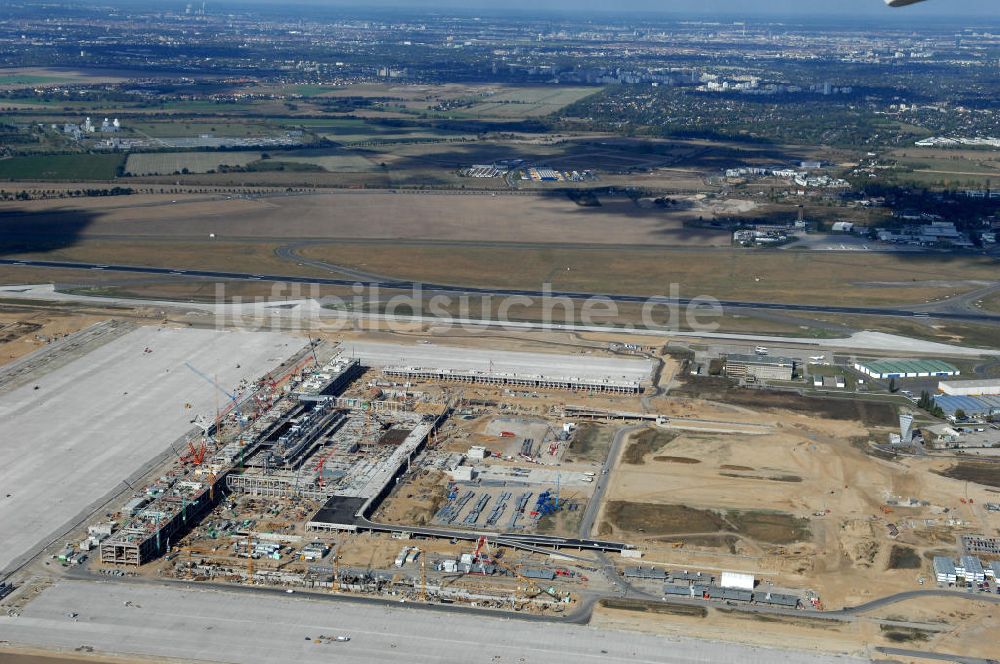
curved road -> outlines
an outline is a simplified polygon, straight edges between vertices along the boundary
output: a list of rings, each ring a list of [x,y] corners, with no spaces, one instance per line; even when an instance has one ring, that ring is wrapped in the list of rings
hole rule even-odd
[[[101,270],[139,274],[168,275],[189,278],[202,278],[238,281],[259,281],[316,284],[351,287],[361,282],[364,286],[384,289],[465,295],[520,296],[534,298],[557,298],[580,299],[602,298],[612,302],[641,304],[654,301],[664,306],[695,306],[708,303],[701,299],[656,297],[641,295],[563,291],[543,291],[465,286],[453,286],[405,280],[374,280],[312,277],[162,267],[6,258],[0,260],[0,265],[79,270]],[[723,300],[715,300],[710,302],[726,308],[807,312],[814,313],[903,317],[928,316],[926,312],[910,311],[895,308],[792,304]],[[972,312],[944,312],[932,314],[939,319],[1000,323],[1000,315]]]

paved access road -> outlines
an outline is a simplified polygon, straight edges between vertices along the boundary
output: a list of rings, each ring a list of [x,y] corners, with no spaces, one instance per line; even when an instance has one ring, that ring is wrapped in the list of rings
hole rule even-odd
[[[328,285],[349,287],[361,283],[369,287],[378,287],[382,289],[411,291],[418,288],[427,293],[444,293],[476,295],[543,297],[576,299],[603,298],[614,302],[631,303],[645,303],[652,300],[651,296],[560,291],[545,292],[541,291],[437,284],[403,280],[370,281],[349,279],[185,269],[161,267],[38,260],[18,259],[0,259],[0,265],[8,265],[57,269],[102,270],[142,274],[169,275],[192,278],[204,278],[235,281],[261,281]],[[928,316],[926,312],[913,311],[888,307],[857,307],[718,300],[714,300],[724,308],[787,311],[817,313],[898,317]],[[968,311],[947,311],[933,314],[938,319],[990,322],[1000,322],[1000,315]],[[698,304],[703,301],[689,298],[664,298],[660,300],[663,305],[685,306]]]
[[[997,659],[982,659],[956,655],[932,653],[918,650],[887,647],[877,647],[876,650],[881,653],[889,655],[913,658],[957,663],[962,664],[999,664]]]
[[[604,495],[609,485],[612,471],[620,455],[621,449],[625,439],[631,433],[647,427],[649,425],[641,424],[642,425],[629,426],[618,429],[615,433],[607,456],[600,472],[595,479],[594,493],[589,501],[581,522],[579,534],[581,538],[589,538],[600,507],[603,502]]]
[[[31,602],[20,617],[0,616],[0,634],[12,644],[73,649],[85,645],[101,652],[247,664],[350,662],[354,664],[393,662],[452,662],[466,664],[617,664],[704,664],[724,662],[747,664],[857,664],[868,660],[807,652],[759,648],[725,643],[601,630],[569,624],[527,622],[500,618],[431,612],[405,606],[378,606],[349,602],[322,603],[298,595],[249,597],[245,594],[214,590],[184,590],[155,585],[61,581]],[[318,636],[350,635],[350,642],[315,643]]]

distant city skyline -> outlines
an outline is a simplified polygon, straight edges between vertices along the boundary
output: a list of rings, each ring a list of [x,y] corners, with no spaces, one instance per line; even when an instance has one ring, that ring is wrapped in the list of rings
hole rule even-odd
[[[793,16],[882,17],[889,19],[901,19],[925,17],[978,17],[1000,20],[1000,14],[997,10],[997,0],[933,0],[902,9],[888,8],[882,0],[840,0],[836,3],[819,2],[815,0],[618,0],[612,4],[605,0],[551,0],[543,5],[527,0],[509,0],[502,8],[486,0],[388,0],[374,4],[363,0],[293,0],[279,4],[284,7],[311,4],[357,8],[385,9],[393,7],[435,10],[501,10],[505,8],[521,10],[592,12],[648,12],[681,13],[709,17],[716,15],[731,17],[745,15]],[[239,4],[278,5],[277,0],[214,0],[208,4]]]

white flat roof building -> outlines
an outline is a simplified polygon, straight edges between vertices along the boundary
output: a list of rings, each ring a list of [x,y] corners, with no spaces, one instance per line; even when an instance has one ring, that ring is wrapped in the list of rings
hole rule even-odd
[[[953,560],[947,557],[941,556],[935,556],[933,560],[933,566],[937,582],[943,584],[955,584],[957,581],[957,571]]]
[[[958,575],[963,577],[968,582],[983,582],[985,579],[985,572],[981,563],[977,557],[969,555],[961,557],[957,566],[956,564],[956,571]]]
[[[938,387],[941,392],[948,395],[969,396],[1000,395],[1000,379],[985,379],[983,380],[947,381],[940,381]]]
[[[751,574],[735,572],[729,572],[725,571],[721,573],[720,586],[723,588],[732,588],[746,590],[753,590],[755,583],[755,577]]]

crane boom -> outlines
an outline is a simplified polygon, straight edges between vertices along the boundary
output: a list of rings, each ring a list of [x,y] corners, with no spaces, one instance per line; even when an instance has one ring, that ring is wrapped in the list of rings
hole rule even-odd
[[[224,394],[237,406],[237,397],[230,393],[220,385],[217,381],[199,370],[188,362],[184,363],[191,371],[212,385]]]

